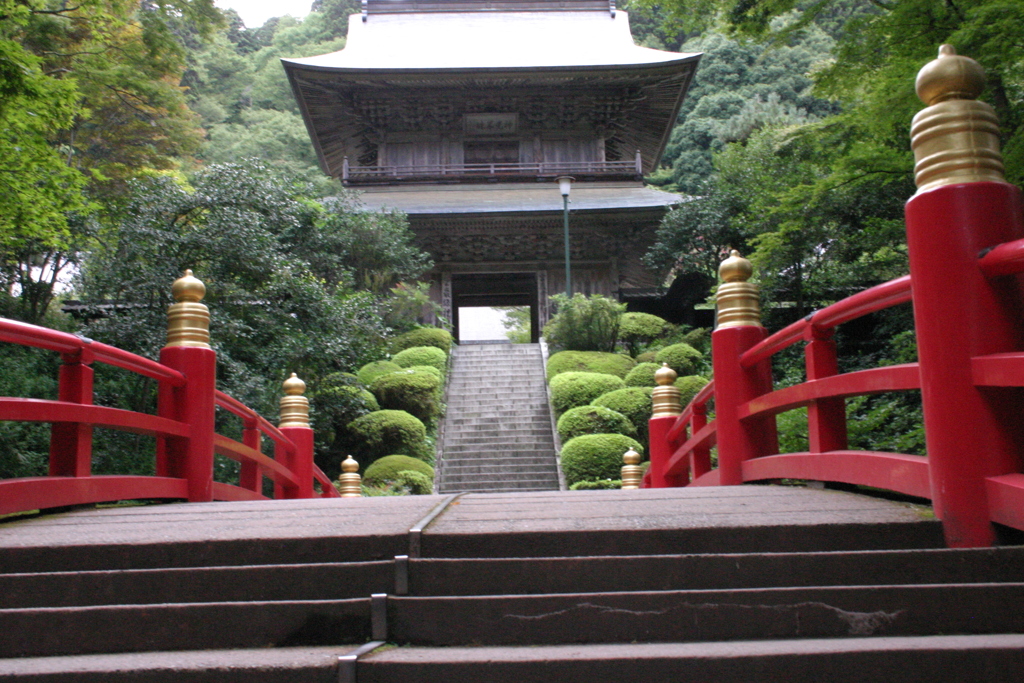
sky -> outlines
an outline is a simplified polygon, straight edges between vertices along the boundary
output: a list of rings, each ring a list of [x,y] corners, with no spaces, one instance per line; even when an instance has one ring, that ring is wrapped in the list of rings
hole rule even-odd
[[[241,17],[247,28],[258,28],[270,18],[287,15],[297,18],[302,18],[308,13],[313,0],[215,0],[216,6],[223,9],[234,9]]]

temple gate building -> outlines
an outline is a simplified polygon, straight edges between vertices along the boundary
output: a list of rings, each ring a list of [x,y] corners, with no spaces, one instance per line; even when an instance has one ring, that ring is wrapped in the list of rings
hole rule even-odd
[[[607,0],[363,0],[363,14],[351,16],[346,48],[333,54],[283,61],[323,171],[362,193],[366,208],[404,211],[421,247],[434,256],[431,293],[458,332],[458,307],[530,305],[534,339],[552,312],[548,297],[566,290],[562,199],[555,178],[572,175],[570,241],[573,292],[617,297],[643,310],[660,285],[641,263],[663,215],[681,197],[643,186],[642,176],[655,170],[701,56],[648,49],[633,44],[627,15]]]

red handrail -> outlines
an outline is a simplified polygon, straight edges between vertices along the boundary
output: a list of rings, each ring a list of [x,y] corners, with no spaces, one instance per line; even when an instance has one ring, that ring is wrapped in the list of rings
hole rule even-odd
[[[830,406],[833,414],[822,413],[819,428],[832,432],[815,440],[821,444],[838,440],[842,448],[831,447],[831,453],[854,453],[845,449],[845,416],[837,413],[835,401],[854,396],[921,389],[917,364],[883,367],[843,374],[824,369],[834,365],[835,349],[830,340],[831,332],[837,326],[868,314],[910,301],[911,277],[904,276],[858,293],[815,312],[754,344],[737,358],[739,366],[746,372],[755,371],[774,355],[800,341],[808,341],[807,353],[815,352],[815,372],[820,374],[799,384],[759,395],[735,407],[732,412],[741,423],[758,424],[780,413],[800,407]],[[716,396],[716,384],[712,381],[700,391],[683,410],[666,433],[667,455],[654,478],[670,484],[719,485],[720,475],[710,470],[709,449],[717,443],[718,420],[707,422],[707,406]],[[914,496],[921,493],[919,473],[909,478],[881,471],[887,468],[905,468],[918,457],[887,454],[859,452],[856,460],[859,468],[878,466],[879,472],[847,476],[862,482],[889,482],[896,489]],[[810,472],[827,472],[834,477],[846,472],[843,466],[824,468],[813,465],[816,453],[801,458],[763,455],[747,462],[773,463],[755,466],[745,462],[737,472],[743,481],[753,481],[768,472],[774,475],[790,466],[789,479]]]
[[[176,407],[177,391],[196,388],[186,373],[118,348],[61,331],[0,318],[0,341],[60,353],[63,359],[58,400],[0,397],[0,420],[51,423],[50,476],[0,480],[0,514],[53,507],[131,499],[170,498],[195,498],[195,468],[180,459],[183,450],[177,446],[198,437],[194,425],[178,417],[183,413]],[[312,463],[312,439],[306,427],[290,428],[304,447],[246,405],[213,388],[210,374],[210,407],[216,405],[241,418],[246,428],[245,444],[217,434],[203,436],[214,452],[243,463],[243,486],[212,482],[212,469],[205,474],[211,499],[243,500],[263,498],[260,481],[264,475],[275,481],[277,494],[287,497],[313,495],[312,482],[320,483],[322,497],[338,497],[337,491],[323,472]],[[157,476],[91,476],[92,428],[103,427],[157,437]],[[92,405],[92,364],[98,361],[160,382],[159,415]],[[269,458],[259,447],[259,435],[266,435],[274,442],[276,458]],[[208,349],[186,349],[184,353],[211,354]]]
[[[910,276],[906,275],[858,293],[817,311],[777,332],[756,345],[742,355],[740,359],[741,368],[749,369],[804,338],[808,328],[812,327],[823,330],[832,329],[839,325],[878,311],[910,301],[911,295],[911,283]]]

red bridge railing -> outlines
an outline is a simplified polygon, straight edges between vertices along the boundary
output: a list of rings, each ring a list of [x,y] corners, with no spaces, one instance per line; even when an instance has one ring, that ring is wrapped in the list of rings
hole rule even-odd
[[[0,341],[42,349],[61,354],[57,400],[0,397],[0,420],[51,423],[48,476],[0,480],[0,514],[75,505],[142,499],[182,499],[194,501],[263,499],[263,477],[273,480],[276,498],[313,498],[315,481],[320,484],[320,497],[339,496],[329,479],[313,464],[313,434],[308,424],[308,400],[301,395],[305,385],[293,375],[285,384],[286,397],[282,399],[282,424],[278,428],[239,401],[215,389],[216,353],[208,347],[208,311],[200,301],[206,288],[189,273],[174,285],[178,303],[171,307],[168,343],[157,362],[102,343],[55,330],[0,318]],[[156,437],[155,475],[92,475],[93,428],[100,427]],[[94,405],[93,364],[104,363],[158,382],[157,415]],[[214,453],[241,463],[238,485],[213,482]],[[215,412],[218,407],[242,419],[242,442],[215,433]],[[275,445],[272,458],[261,447],[264,436]]]
[[[962,97],[977,97],[985,80],[979,65],[943,46],[938,59],[925,67],[918,79],[918,92],[929,106],[916,116],[912,132],[919,192],[905,206],[911,274],[841,300],[770,336],[761,325],[756,288],[747,282],[751,266],[735,252],[722,266],[718,302],[718,324],[712,338],[714,380],[677,416],[659,408],[671,403],[671,377],[658,378],[665,385],[655,390],[655,414],[650,423],[651,465],[644,486],[733,485],[762,480],[799,479],[866,485],[931,500],[951,546],[985,546],[996,541],[996,523],[1024,531],[1024,278],[1024,221],[1020,190],[1004,181],[998,147],[998,124],[990,106]],[[921,390],[927,456],[850,450],[846,425],[845,398],[887,392]],[[913,303],[919,362],[839,374],[833,333],[837,325],[906,301]],[[808,452],[779,454],[775,415],[801,406],[808,409]],[[804,343],[806,382],[773,391],[770,358],[798,343]],[[717,469],[712,469],[711,448],[717,447]]]

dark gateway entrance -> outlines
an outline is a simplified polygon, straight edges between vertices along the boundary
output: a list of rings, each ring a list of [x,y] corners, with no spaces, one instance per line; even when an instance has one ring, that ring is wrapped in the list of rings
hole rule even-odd
[[[538,343],[540,334],[537,278],[535,273],[485,273],[451,274],[452,298],[452,321],[455,339],[460,339],[459,307],[530,306],[531,343]]]

